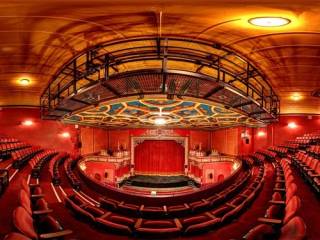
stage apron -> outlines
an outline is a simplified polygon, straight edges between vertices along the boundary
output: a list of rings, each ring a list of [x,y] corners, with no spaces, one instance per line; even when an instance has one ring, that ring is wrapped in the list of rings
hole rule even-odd
[[[146,140],[135,147],[134,162],[135,167],[134,168],[136,174],[149,175],[179,175],[184,174],[184,162],[185,152],[184,147],[180,144],[173,140]]]

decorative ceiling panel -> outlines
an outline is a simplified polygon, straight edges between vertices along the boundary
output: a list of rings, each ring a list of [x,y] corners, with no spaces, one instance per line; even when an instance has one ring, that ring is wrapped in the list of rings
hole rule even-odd
[[[64,118],[65,122],[70,123],[110,128],[117,128],[121,127],[130,128],[145,128],[156,127],[155,120],[160,117],[166,119],[166,125],[163,127],[178,128],[193,128],[214,129],[218,128],[242,125],[253,126],[260,126],[262,123],[230,109],[226,109],[219,105],[197,99],[187,98],[189,99],[179,99],[169,100],[162,96],[148,96],[148,98],[138,100],[131,98],[119,99],[102,103],[95,107],[92,106],[82,111],[69,115]]]

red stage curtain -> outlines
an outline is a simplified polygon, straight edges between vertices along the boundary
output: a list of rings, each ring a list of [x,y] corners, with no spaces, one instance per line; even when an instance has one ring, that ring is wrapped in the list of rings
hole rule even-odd
[[[184,147],[179,144],[173,140],[145,140],[144,142],[138,145],[135,149],[135,170],[137,174],[145,174],[168,175],[183,174],[184,170]]]

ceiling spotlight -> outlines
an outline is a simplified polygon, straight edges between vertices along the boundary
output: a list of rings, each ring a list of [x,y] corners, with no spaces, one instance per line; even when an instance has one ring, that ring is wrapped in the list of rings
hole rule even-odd
[[[157,125],[165,125],[167,123],[166,119],[165,119],[161,117],[157,117],[156,119],[155,117],[154,123]]]
[[[286,18],[280,17],[255,17],[257,18],[252,18],[248,20],[249,23],[256,26],[263,27],[277,27],[284,26],[290,23],[292,21]]]
[[[29,126],[33,125],[33,121],[31,120],[26,120],[22,122],[22,125],[25,126]]]
[[[19,81],[20,84],[24,86],[31,84],[30,83],[30,79],[26,78],[21,78]]]
[[[300,94],[296,93],[292,95],[291,98],[291,99],[295,101],[299,101],[302,97]]]

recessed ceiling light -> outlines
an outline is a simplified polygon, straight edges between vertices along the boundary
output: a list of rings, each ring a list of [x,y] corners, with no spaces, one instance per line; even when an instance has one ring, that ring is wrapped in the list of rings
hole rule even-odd
[[[24,86],[31,84],[30,83],[30,79],[26,78],[21,78],[20,80],[19,78],[19,83]]]
[[[302,97],[300,94],[296,93],[292,95],[291,94],[291,99],[295,101],[299,101]]]
[[[256,26],[265,27],[278,27],[286,25],[290,23],[292,21],[286,18],[280,17],[255,17],[257,18],[252,18],[248,20],[249,23]]]
[[[157,125],[165,125],[167,123],[166,119],[165,119],[161,117],[157,117],[159,118],[155,118],[154,123]]]

